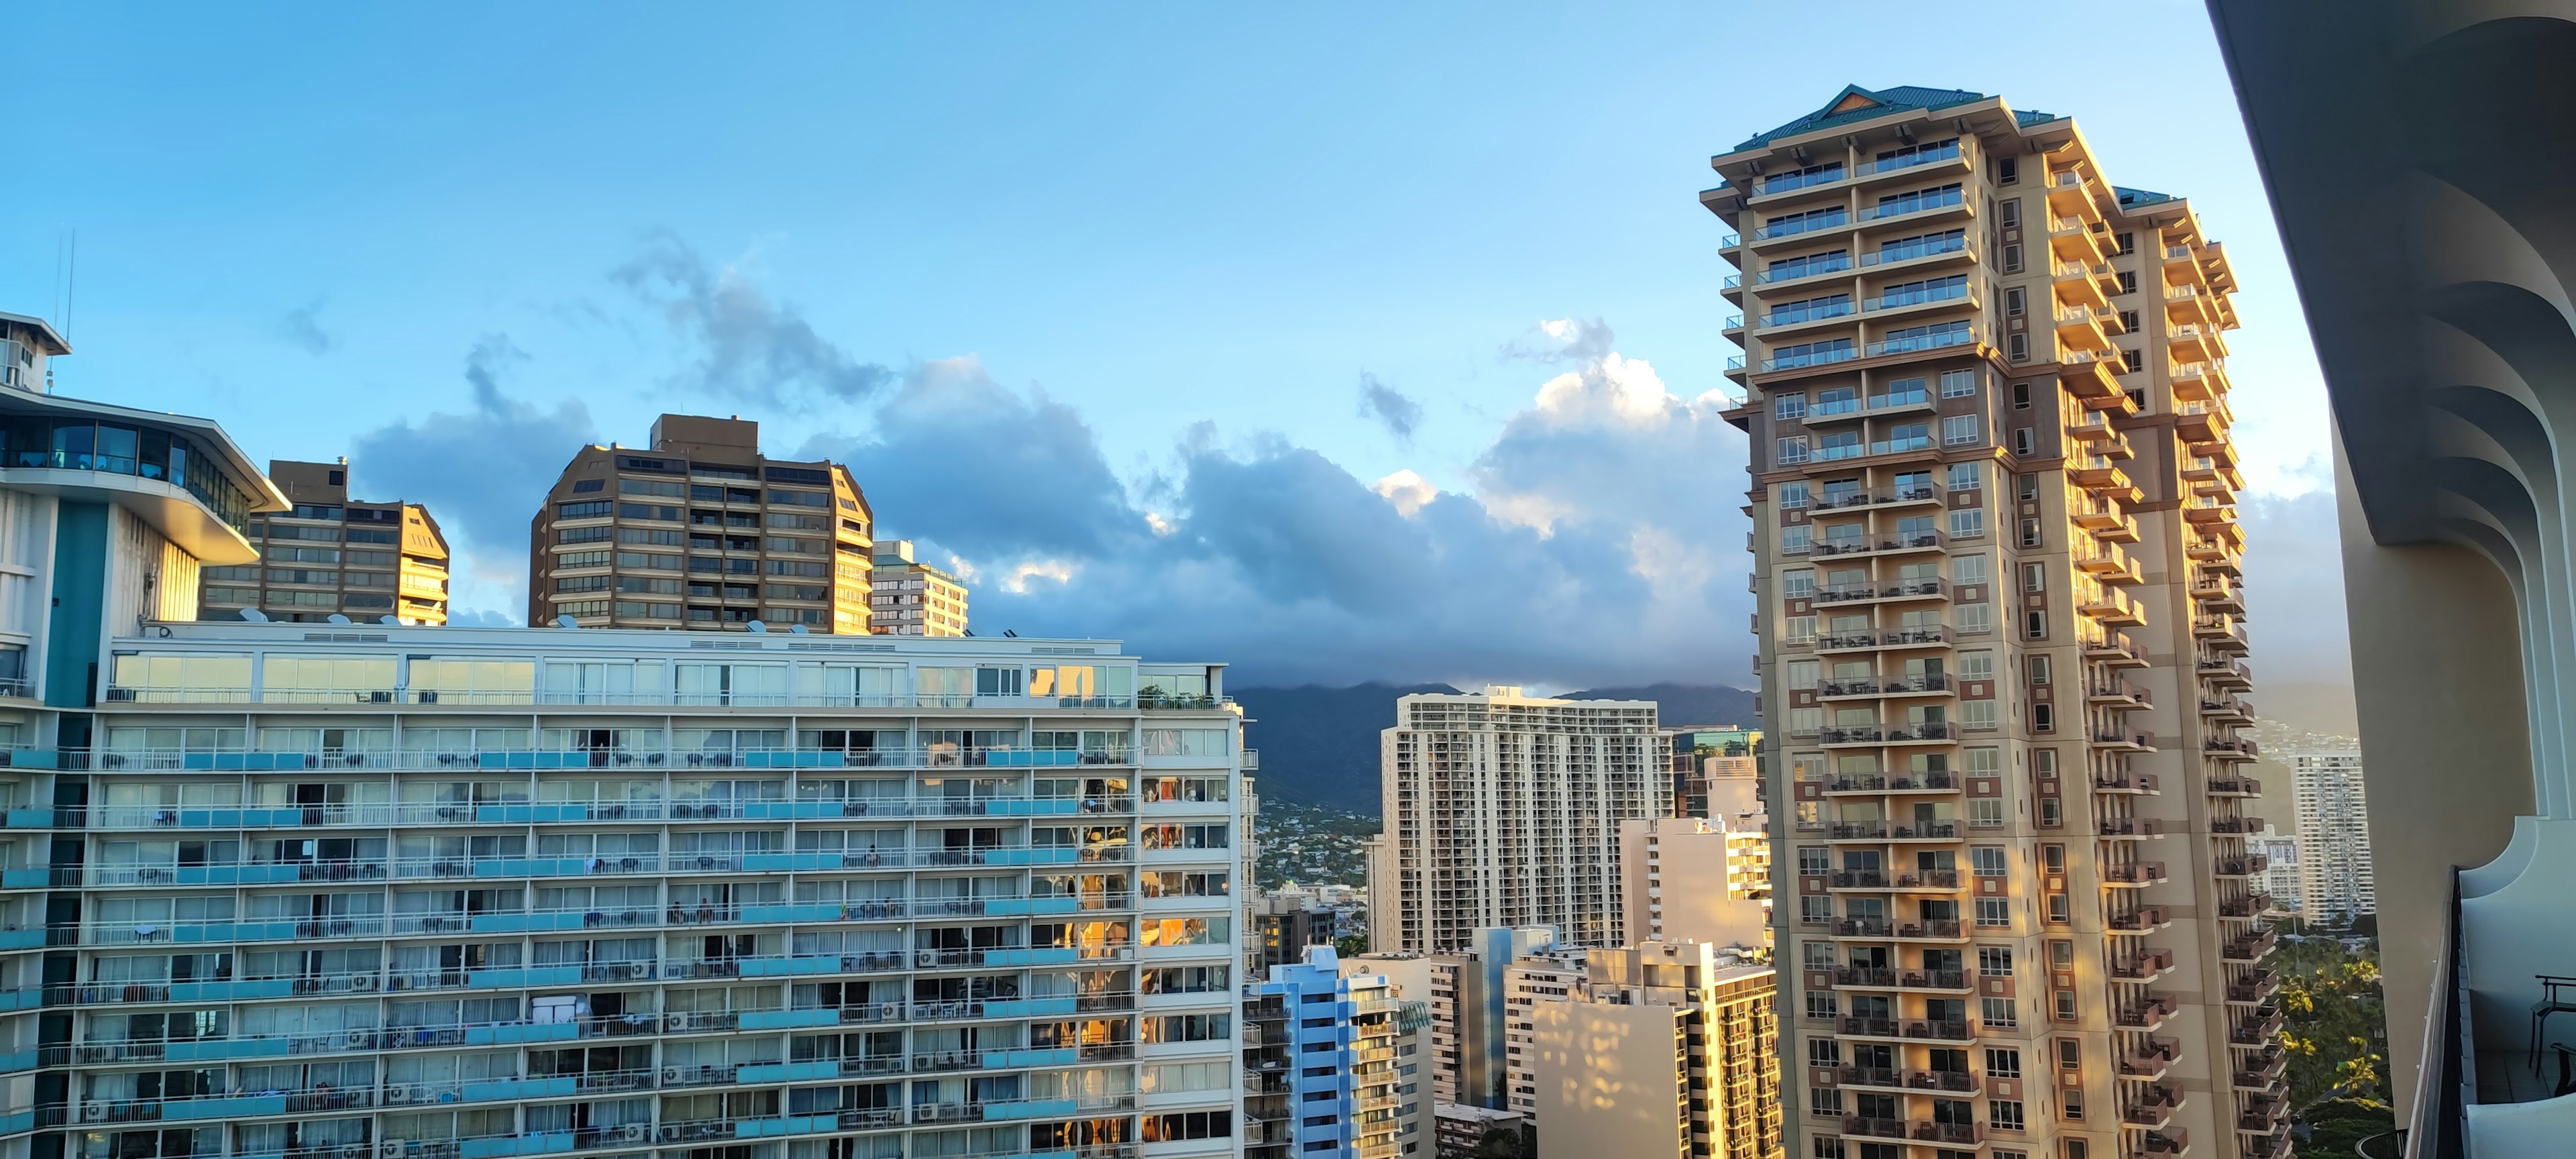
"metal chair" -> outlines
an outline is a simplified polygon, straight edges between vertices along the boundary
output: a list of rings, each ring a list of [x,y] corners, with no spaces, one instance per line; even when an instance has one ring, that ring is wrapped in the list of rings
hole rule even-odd
[[[2544,998],[2531,1006],[2533,1024],[2527,1064],[2536,1077],[2539,1073],[2546,1019],[2557,1012],[2576,1012],[2576,976],[2535,975],[2544,988]]]

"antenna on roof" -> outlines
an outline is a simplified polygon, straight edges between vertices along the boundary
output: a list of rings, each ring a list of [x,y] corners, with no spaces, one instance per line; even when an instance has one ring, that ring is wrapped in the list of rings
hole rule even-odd
[[[1018,633],[1013,629],[1005,629],[1003,635],[1007,638],[1016,638]]]
[[[746,622],[746,631],[753,633],[764,634],[768,633],[768,627],[764,622],[755,619]]]
[[[332,613],[326,618],[329,623],[337,625],[350,625],[353,621],[343,613]]]
[[[390,626],[402,626],[403,622],[397,615],[387,614],[379,618],[379,623]]]
[[[569,614],[557,616],[554,622],[558,628],[570,630],[577,630],[579,626],[577,619]]]
[[[804,623],[798,623],[790,626],[789,630],[791,634],[805,635],[810,633],[809,628]]]
[[[245,608],[240,610],[240,616],[245,622],[260,623],[266,623],[270,620],[265,614],[254,608]]]

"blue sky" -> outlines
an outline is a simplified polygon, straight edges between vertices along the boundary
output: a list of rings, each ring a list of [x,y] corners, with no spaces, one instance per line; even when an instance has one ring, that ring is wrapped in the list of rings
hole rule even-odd
[[[2191,195],[2247,285],[2233,373],[2256,488],[2291,497],[2322,485],[2323,395],[2224,73],[2198,4],[2105,9],[2098,37],[2067,16],[2056,43],[2134,44],[2119,52],[2016,52],[2009,70],[1984,58],[1986,21],[1927,28],[1913,7],[1845,6],[1826,54],[1752,73],[1750,45],[1801,31],[1744,24],[1728,6],[1166,8],[753,6],[714,19],[684,6],[184,9],[45,5],[20,11],[16,131],[31,174],[0,189],[0,310],[57,315],[60,238],[79,230],[78,285],[62,391],[215,416],[261,457],[356,455],[360,489],[438,502],[470,555],[458,607],[521,615],[525,515],[578,438],[638,442],[664,409],[759,417],[773,454],[815,448],[868,464],[883,533],[919,538],[977,573],[979,625],[1112,634],[1232,660],[1276,679],[1505,679],[1552,685],[1743,678],[1742,441],[1693,400],[1724,385],[1717,223],[1696,204],[1711,153],[1820,104],[1847,82],[1969,87],[2078,117],[2116,182]]]

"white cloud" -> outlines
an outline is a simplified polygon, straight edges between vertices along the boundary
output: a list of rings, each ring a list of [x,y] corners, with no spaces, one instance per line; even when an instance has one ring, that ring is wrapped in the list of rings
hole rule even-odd
[[[1438,489],[1410,468],[1399,470],[1383,477],[1372,484],[1371,489],[1394,506],[1399,513],[1410,518],[1439,495]]]

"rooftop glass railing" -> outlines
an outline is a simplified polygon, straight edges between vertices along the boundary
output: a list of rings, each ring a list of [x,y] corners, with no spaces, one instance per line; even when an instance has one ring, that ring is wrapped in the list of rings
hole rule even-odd
[[[1812,214],[1803,214],[1768,223],[1753,230],[1751,235],[1757,240],[1767,240],[1799,235],[1847,226],[1851,220],[1846,211],[1837,208],[1827,212]]]
[[[1868,175],[1892,172],[1963,157],[1961,146],[1954,140],[1937,145],[1922,148],[1895,156],[1862,163],[1859,168],[1860,175]]]
[[[1949,301],[1966,301],[1972,298],[1971,287],[1964,280],[1940,284],[1903,288],[1894,288],[1867,302],[1867,308],[1873,310]]]
[[[1799,172],[1767,176],[1761,179],[1759,194],[1765,195],[1785,192],[1839,182],[1847,177],[1845,166],[1837,163]]]
[[[1970,245],[1964,234],[1885,245],[1863,256],[1862,265],[1878,265],[1937,255],[1968,252]]]
[[[1944,208],[1960,206],[1965,203],[1962,189],[1956,185],[1934,190],[1927,190],[1886,199],[1861,211],[1860,221],[1880,220]]]

